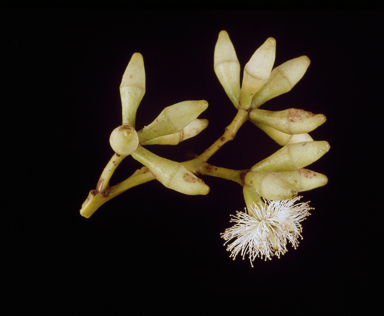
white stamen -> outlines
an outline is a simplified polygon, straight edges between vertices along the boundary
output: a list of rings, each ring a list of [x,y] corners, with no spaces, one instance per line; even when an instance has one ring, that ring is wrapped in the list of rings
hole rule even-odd
[[[302,228],[300,222],[310,215],[309,210],[314,208],[309,207],[309,202],[293,204],[301,198],[300,196],[289,200],[272,201],[264,200],[265,203],[260,202],[257,204],[254,203],[250,210],[243,212],[236,211],[236,215],[232,215],[230,222],[237,223],[232,227],[227,229],[221,236],[226,241],[224,245],[228,244],[226,249],[231,252],[230,257],[235,258],[240,251],[243,260],[248,253],[252,268],[254,259],[258,257],[271,260],[274,255],[279,257],[287,252],[287,241],[289,241],[296,250],[299,243],[298,238],[302,238],[301,234]]]

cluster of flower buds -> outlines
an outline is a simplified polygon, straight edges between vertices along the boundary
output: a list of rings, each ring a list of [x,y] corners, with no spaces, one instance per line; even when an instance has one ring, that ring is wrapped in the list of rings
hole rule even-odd
[[[286,251],[287,239],[296,247],[298,243],[296,238],[301,235],[297,227],[301,227],[299,222],[309,215],[309,205],[301,203],[302,207],[298,208],[303,216],[299,216],[294,212],[288,209],[293,203],[272,203],[267,201],[297,200],[299,192],[307,191],[325,185],[328,180],[325,175],[303,168],[317,160],[331,148],[327,141],[314,141],[308,133],[312,131],[326,121],[326,117],[321,114],[315,115],[310,112],[293,108],[282,111],[269,111],[258,108],[267,101],[291,90],[298,81],[302,78],[310,63],[308,56],[302,56],[288,61],[272,70],[275,58],[275,42],[274,38],[268,38],[262,46],[258,48],[244,68],[242,84],[240,88],[240,65],[233,45],[226,31],[221,31],[215,48],[214,59],[214,69],[219,80],[229,98],[238,110],[246,110],[249,114],[248,119],[283,147],[269,157],[254,165],[246,175],[244,180],[243,193],[247,208],[248,214],[238,213],[234,220],[237,224],[221,235],[227,242],[233,241],[227,248],[234,259],[240,251],[243,256],[248,252],[251,262],[258,256],[264,256],[270,259],[274,254],[279,256]]]
[[[331,148],[326,141],[314,141],[309,133],[326,121],[325,116],[293,108],[282,111],[269,111],[258,108],[267,101],[291,90],[303,76],[310,63],[308,57],[302,56],[288,61],[273,69],[276,45],[274,38],[268,38],[262,46],[258,48],[244,68],[242,83],[240,86],[240,74],[241,68],[233,45],[226,31],[221,31],[214,51],[214,70],[227,95],[237,110],[237,114],[222,136],[200,155],[189,161],[181,163],[157,156],[142,146],[149,145],[175,145],[198,134],[208,126],[208,121],[197,117],[208,107],[207,101],[185,101],[166,107],[154,121],[140,130],[135,129],[136,112],[145,92],[145,74],[143,58],[138,52],[133,55],[125,71],[120,88],[122,104],[122,125],[113,130],[110,137],[110,145],[115,153],[103,172],[95,190],[91,190],[80,211],[83,216],[90,217],[97,208],[111,198],[134,186],[156,179],[168,188],[189,195],[206,195],[210,189],[196,174],[205,174],[235,181],[241,185],[247,212],[239,212],[230,220],[236,223],[233,227],[226,230],[222,235],[233,258],[240,252],[243,257],[248,253],[251,263],[258,256],[271,259],[274,255],[279,256],[287,251],[286,245],[288,241],[296,248],[301,234],[301,221],[305,219],[311,209],[307,203],[294,204],[300,199],[298,193],[325,185],[328,180],[326,176],[305,168],[326,153]],[[267,158],[257,163],[248,170],[234,170],[212,166],[207,163],[208,159],[228,141],[232,140],[239,129],[248,119],[276,142],[283,147]],[[130,178],[110,188],[109,180],[119,163],[127,156],[131,156],[146,167],[136,171]]]
[[[260,197],[270,200],[281,200],[294,198],[300,192],[309,190],[327,184],[327,176],[303,168],[317,160],[330,149],[329,144],[325,141],[314,141],[308,134],[327,120],[323,114],[314,115],[310,112],[293,108],[282,111],[269,111],[258,108],[267,101],[291,90],[296,83],[302,78],[310,63],[308,57],[304,56],[290,60],[272,70],[275,58],[275,52],[276,44],[274,38],[268,38],[262,46],[258,48],[244,68],[242,84],[240,88],[240,72],[241,68],[233,45],[226,31],[221,31],[215,48],[214,59],[214,70],[227,95],[237,109],[242,109],[249,112],[249,120],[265,132],[280,145],[285,146],[272,155],[253,166],[245,177],[245,187],[252,187]]]
[[[132,57],[125,71],[120,88],[122,107],[123,124],[112,131],[110,138],[110,144],[115,153],[121,156],[126,156],[130,155],[149,169],[159,182],[168,188],[189,195],[206,195],[209,191],[209,187],[201,180],[179,163],[171,160],[160,157],[145,149],[142,145],[165,144],[175,145],[182,141],[192,137],[198,134],[207,127],[209,121],[196,118],[206,109],[208,104],[205,100],[197,101],[185,101],[166,107],[152,123],[137,132],[135,129],[135,122],[137,109],[145,93],[145,74],[143,58],[141,54],[135,53]]]

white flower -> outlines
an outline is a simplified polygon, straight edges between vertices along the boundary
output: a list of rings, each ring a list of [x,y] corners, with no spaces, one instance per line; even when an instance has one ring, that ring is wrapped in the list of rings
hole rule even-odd
[[[259,202],[248,209],[248,214],[246,207],[244,212],[237,211],[236,215],[232,215],[230,222],[237,223],[232,227],[227,229],[221,236],[226,241],[224,245],[233,240],[233,242],[227,245],[227,250],[231,252],[231,257],[235,258],[240,251],[243,259],[247,253],[253,268],[253,260],[257,257],[268,259],[275,255],[279,257],[287,252],[286,244],[288,240],[296,250],[299,242],[297,238],[301,237],[302,227],[300,222],[310,215],[309,210],[314,208],[309,207],[309,202],[293,204],[301,198],[300,196],[287,200],[274,201],[264,200],[265,203]]]

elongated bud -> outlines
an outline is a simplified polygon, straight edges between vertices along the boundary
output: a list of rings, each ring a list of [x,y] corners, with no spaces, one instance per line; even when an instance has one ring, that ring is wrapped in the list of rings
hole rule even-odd
[[[312,137],[308,134],[307,133],[301,134],[296,134],[292,135],[281,132],[276,129],[265,124],[256,122],[252,120],[250,120],[250,121],[262,130],[271,138],[277,143],[281,146],[284,146],[288,144],[300,142],[304,142],[313,141]]]
[[[300,192],[307,191],[326,185],[329,179],[323,174],[312,171],[308,169],[298,169],[300,170],[292,171],[278,172],[284,179],[290,183]]]
[[[281,132],[289,134],[298,134],[307,133],[313,130],[322,124],[326,121],[326,117],[322,114],[316,114],[299,109],[292,108],[282,111],[270,111],[266,110],[254,109],[250,112],[250,119],[258,123],[262,123],[270,126]]]
[[[113,130],[110,136],[110,144],[112,148],[116,153],[120,155],[127,156],[131,154],[138,147],[139,141],[137,133],[133,127],[126,125],[122,125]]]
[[[255,214],[252,212],[254,209],[254,204],[259,205],[260,201],[262,204],[263,202],[261,198],[254,187],[249,185],[244,185],[243,188],[243,194],[247,209],[248,213],[252,216],[257,217],[257,214]]]
[[[122,103],[122,109],[123,125],[127,125],[135,127],[135,122],[137,109],[145,93],[145,72],[143,58],[140,53],[134,53],[124,73],[120,87],[120,92]]]
[[[173,134],[161,136],[147,141],[141,144],[142,145],[176,145],[183,141],[184,141],[197,135],[207,127],[209,122],[205,119],[196,119],[193,121],[183,129],[179,132]]]
[[[310,64],[310,59],[306,56],[303,56],[290,60],[273,69],[270,78],[266,84],[257,92],[253,98],[252,103],[252,108],[257,108],[267,101],[273,98],[290,91],[296,84],[302,78]]]
[[[240,86],[240,64],[237,57],[234,47],[226,31],[221,31],[219,34],[218,40],[215,47],[214,56],[214,70],[220,82],[229,98],[237,109],[239,104]]]
[[[132,153],[132,157],[147,167],[151,171],[158,181],[168,188],[187,195],[205,195],[209,193],[209,188],[202,180],[198,178],[179,163],[157,156],[139,145],[136,151]]]
[[[309,142],[303,142],[299,143],[289,144],[283,147],[279,150],[267,158],[261,161],[252,167],[250,171],[291,171],[303,168],[309,165],[317,160],[327,152],[329,151],[330,147],[327,141],[311,141]]]
[[[151,139],[159,137],[165,135],[173,134],[179,132],[183,129],[198,117],[208,106],[208,102],[204,100],[199,101],[184,101],[165,108],[153,122],[149,125],[143,128],[143,130],[139,131],[139,138],[141,144]]]
[[[285,180],[282,176],[275,172],[248,172],[245,178],[245,184],[249,185],[253,187],[259,195],[266,199],[271,200],[281,200],[294,198],[298,194],[298,190],[292,184]]]
[[[245,66],[243,76],[242,86],[240,92],[240,108],[241,108],[246,110],[250,108],[252,99],[255,93],[269,80],[271,72],[275,59],[275,54],[276,44],[275,39],[270,37],[266,40],[264,44],[257,49],[249,61]]]

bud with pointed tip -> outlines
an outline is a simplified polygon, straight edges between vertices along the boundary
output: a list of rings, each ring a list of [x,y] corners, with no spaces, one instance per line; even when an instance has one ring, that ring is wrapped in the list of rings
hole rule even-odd
[[[152,123],[142,129],[139,133],[139,137],[140,143],[144,143],[151,139],[166,135],[173,134],[179,132],[197,118],[208,106],[208,102],[204,100],[198,101],[185,101],[166,107]]]
[[[137,109],[145,93],[145,72],[143,58],[140,53],[134,53],[124,73],[120,87],[120,92],[122,103],[122,109],[123,125],[135,126],[135,122]]]
[[[271,200],[282,200],[294,198],[298,194],[298,190],[292,184],[287,181],[279,174],[275,172],[254,172],[250,171],[252,172],[248,172],[245,178],[245,184],[252,186],[256,191],[259,195],[266,199]]]
[[[252,99],[255,93],[269,80],[271,72],[275,59],[275,54],[276,44],[275,39],[270,37],[266,40],[264,44],[257,49],[249,61],[245,66],[243,76],[242,86],[240,92],[240,108],[246,110],[250,108]]]
[[[317,160],[327,152],[329,151],[330,147],[329,143],[325,141],[312,141],[308,142],[303,142],[299,143],[289,144],[283,147],[267,158],[261,161],[252,167],[250,171],[291,171],[303,168],[309,165]]]
[[[288,144],[300,142],[304,142],[313,141],[312,137],[307,133],[301,134],[296,134],[292,135],[281,132],[276,129],[265,124],[256,122],[252,120],[250,120],[251,122],[262,130],[271,138],[277,143],[281,146],[284,146]]]
[[[285,180],[292,184],[299,192],[307,191],[326,185],[329,179],[323,174],[312,171],[308,169],[298,169],[300,170],[292,171],[278,172],[278,174],[282,176]]]
[[[139,145],[136,151],[132,153],[132,157],[147,167],[151,171],[158,181],[168,188],[187,195],[205,195],[209,193],[209,188],[202,180],[198,178],[179,163],[157,156]]]
[[[289,134],[298,134],[307,133],[313,130],[322,124],[326,121],[326,117],[322,114],[318,114],[316,115],[311,112],[306,111],[299,109],[292,108],[282,111],[272,111],[257,109],[253,109],[250,113],[250,119],[258,123],[262,123],[270,126],[281,132]]]
[[[197,135],[202,131],[208,126],[208,120],[204,119],[196,119],[193,121],[183,129],[179,132],[173,134],[161,136],[156,138],[151,139],[145,142],[141,143],[141,145],[176,145],[183,141],[184,141]]]
[[[221,31],[219,34],[218,40],[215,47],[214,56],[214,70],[220,82],[229,98],[237,109],[239,104],[240,86],[240,64],[237,57],[234,47],[226,31]]]
[[[110,144],[112,148],[116,153],[120,155],[127,156],[137,149],[139,142],[137,133],[133,127],[127,125],[123,125],[118,127],[113,130],[110,136]]]
[[[310,59],[306,56],[302,56],[290,60],[273,69],[271,73],[270,77],[268,81],[254,96],[252,102],[252,108],[257,108],[267,101],[273,98],[290,91],[296,84],[302,78],[310,64]]]

